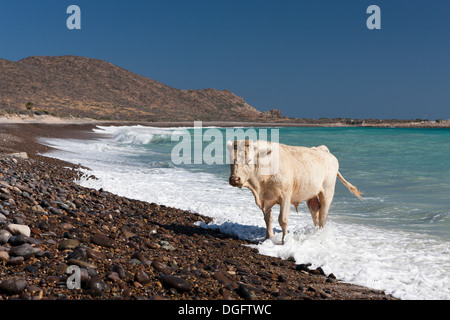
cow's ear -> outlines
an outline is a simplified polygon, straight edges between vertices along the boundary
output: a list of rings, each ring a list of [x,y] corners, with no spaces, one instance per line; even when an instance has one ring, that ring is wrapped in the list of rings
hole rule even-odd
[[[230,140],[228,140],[226,146],[227,144],[227,148],[230,153],[233,151],[233,142]]]

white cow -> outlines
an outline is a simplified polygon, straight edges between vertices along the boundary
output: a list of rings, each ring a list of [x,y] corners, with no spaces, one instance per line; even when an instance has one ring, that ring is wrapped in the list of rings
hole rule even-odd
[[[306,201],[315,226],[322,227],[326,224],[329,209],[334,196],[336,177],[340,179],[347,188],[356,196],[361,199],[361,192],[354,186],[343,178],[339,171],[339,163],[335,156],[331,154],[325,145],[310,148],[304,147],[297,147],[263,141],[239,140],[234,142],[226,141],[231,160],[231,174],[229,178],[230,185],[241,188],[246,187],[252,191],[256,203],[263,213],[267,228],[266,238],[273,237],[272,216],[272,207],[276,204],[280,205],[279,223],[282,229],[282,239],[283,245],[287,229],[288,220],[291,203],[298,209],[300,201]]]

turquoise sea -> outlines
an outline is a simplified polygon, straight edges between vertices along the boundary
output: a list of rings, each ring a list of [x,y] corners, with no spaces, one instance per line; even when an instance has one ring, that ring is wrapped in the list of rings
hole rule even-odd
[[[450,299],[450,129],[312,127],[254,128],[258,134],[264,130],[269,133],[277,131],[280,143],[310,147],[324,144],[339,160],[341,173],[345,178],[364,192],[362,201],[355,197],[337,180],[336,191],[326,227],[320,230],[315,227],[305,204],[301,205],[297,214],[292,206],[286,245],[280,245],[280,227],[274,222],[276,237],[263,241],[265,226],[262,214],[256,206],[250,190],[233,188],[228,184],[229,164],[174,164],[171,157],[173,148],[180,142],[175,137],[181,133],[194,135],[193,128],[165,128],[130,126],[126,127],[98,127],[95,131],[102,137],[86,141],[46,139],[46,143],[59,149],[49,155],[88,166],[99,180],[82,180],[78,183],[85,186],[104,189],[125,196],[194,211],[215,218],[212,223],[202,227],[215,228],[260,243],[254,245],[261,253],[286,258],[292,257],[299,263],[311,263],[347,282],[384,290],[402,299]],[[233,128],[214,128],[215,132],[225,133]],[[207,147],[210,142],[203,142],[202,148]],[[204,134],[212,128],[202,128]],[[226,139],[219,143],[225,148]],[[275,221],[279,210],[274,209]]]

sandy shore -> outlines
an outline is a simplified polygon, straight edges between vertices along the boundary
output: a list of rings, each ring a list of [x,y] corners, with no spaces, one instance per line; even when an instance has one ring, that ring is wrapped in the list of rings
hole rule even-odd
[[[324,274],[320,268],[311,270],[305,265],[261,255],[245,245],[249,243],[212,230],[199,228],[194,223],[198,221],[209,222],[209,218],[174,208],[127,199],[106,192],[82,188],[73,182],[78,173],[67,167],[75,165],[38,155],[50,149],[36,141],[40,137],[77,138],[90,138],[96,123],[80,121],[76,123],[0,123],[0,230],[9,230],[10,223],[30,228],[26,235],[12,234],[0,241],[0,300],[19,299],[66,299],[70,300],[91,299],[109,300],[113,299],[224,300],[377,300],[394,299],[383,292],[341,282],[331,274]],[[67,266],[76,264],[84,270],[81,290],[67,289]],[[29,159],[16,158],[6,155],[15,152],[26,152]]]

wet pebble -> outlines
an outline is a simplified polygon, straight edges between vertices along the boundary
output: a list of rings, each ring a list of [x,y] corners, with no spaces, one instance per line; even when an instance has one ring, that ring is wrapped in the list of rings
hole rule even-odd
[[[312,265],[309,263],[307,264],[300,264],[296,266],[296,270],[301,271],[309,272],[310,271],[309,267]]]

